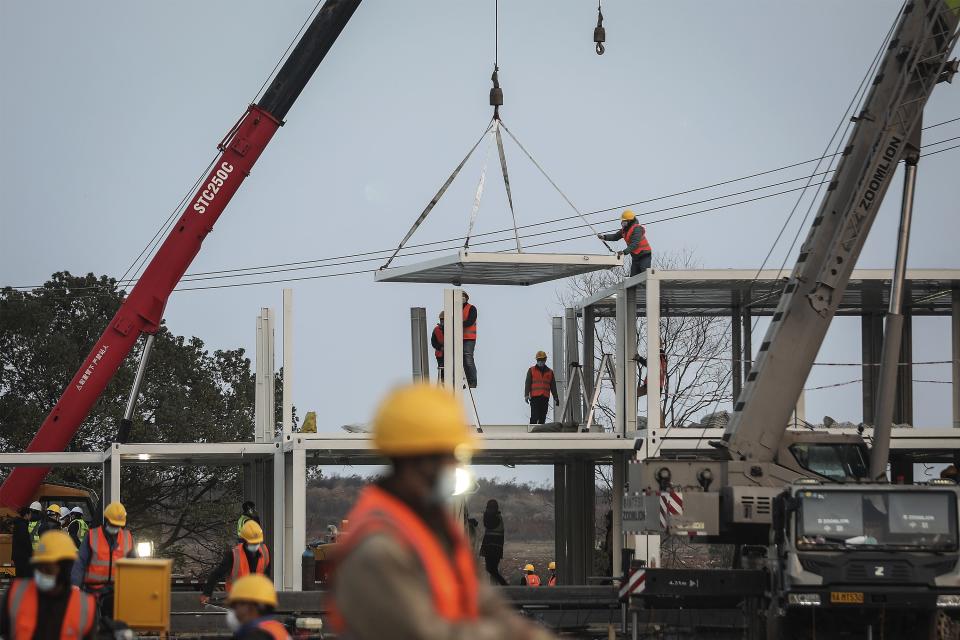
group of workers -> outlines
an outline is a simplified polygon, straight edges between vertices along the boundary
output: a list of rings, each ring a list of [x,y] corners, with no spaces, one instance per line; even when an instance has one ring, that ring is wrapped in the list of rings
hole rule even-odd
[[[67,533],[73,541],[75,546],[79,546],[89,529],[82,508],[78,506],[73,508],[50,504],[45,510],[39,501],[35,501],[28,507],[20,510],[19,515],[14,522],[11,554],[17,577],[30,577],[33,572],[31,558],[33,551],[37,548],[41,535],[48,531],[61,530]]]
[[[463,290],[462,316],[463,330],[462,352],[464,373],[468,386],[472,389],[477,387],[477,370],[475,360],[475,349],[477,337],[477,324],[478,312],[476,307],[469,302],[469,294]],[[434,328],[431,337],[431,346],[435,349],[439,381],[444,381],[444,355],[445,335],[444,314],[442,310],[439,314],[438,323]]]

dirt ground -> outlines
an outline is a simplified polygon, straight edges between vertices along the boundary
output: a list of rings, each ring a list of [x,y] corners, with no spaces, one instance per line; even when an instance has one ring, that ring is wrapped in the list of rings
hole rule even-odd
[[[507,540],[504,549],[504,557],[500,564],[500,571],[510,584],[519,584],[522,568],[526,563],[532,563],[543,580],[547,574],[547,564],[553,560],[554,544],[552,540],[546,541],[512,542]],[[481,568],[483,567],[481,559]]]

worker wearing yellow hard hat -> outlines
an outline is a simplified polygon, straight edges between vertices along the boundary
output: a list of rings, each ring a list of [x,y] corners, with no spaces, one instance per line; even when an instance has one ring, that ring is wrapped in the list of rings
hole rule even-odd
[[[94,597],[81,591],[78,587],[71,585],[71,569],[78,556],[76,547],[68,534],[62,531],[48,531],[41,535],[38,545],[31,558],[34,571],[33,578],[18,578],[13,581],[0,603],[0,638],[72,638],[78,640],[91,640],[97,636],[97,603]]]
[[[652,249],[645,232],[645,227],[637,221],[636,216],[632,210],[625,210],[621,216],[621,229],[615,233],[607,234],[598,234],[599,238],[605,241],[625,240],[626,246],[624,253],[631,255],[630,276],[635,276],[649,268],[652,262]]]
[[[547,580],[547,586],[557,586],[558,582],[556,571],[556,561],[551,561],[548,565],[548,569],[550,573]]]
[[[103,525],[89,529],[79,548],[79,557],[73,568],[72,579],[74,585],[81,586],[86,592],[107,596],[100,599],[100,607],[108,617],[112,617],[113,598],[110,588],[115,578],[117,559],[135,557],[135,544],[133,536],[127,529],[127,511],[121,502],[115,501],[108,504],[103,513]]]
[[[461,485],[467,485],[469,477],[463,465],[477,445],[459,397],[432,385],[418,384],[395,389],[381,402],[373,421],[373,442],[378,452],[390,461],[385,477],[364,489],[349,516],[350,532],[344,538],[332,575],[331,619],[339,634],[357,640],[388,638],[467,638],[540,639],[554,636],[518,615],[490,586],[478,582],[473,554],[461,526],[451,517],[451,504]]]
[[[524,399],[530,406],[530,424],[545,424],[551,393],[554,399],[555,405],[559,407],[559,400],[554,372],[546,365],[547,353],[541,350],[535,354],[535,365],[530,367],[527,372],[524,389]]]
[[[535,565],[528,563],[523,567],[523,574],[521,578],[521,586],[537,587],[541,586],[540,576],[536,574]]]
[[[270,551],[264,540],[265,536],[260,525],[255,520],[248,520],[241,528],[239,534],[240,542],[228,548],[223,555],[220,562],[208,576],[200,600],[201,604],[207,604],[211,595],[219,582],[224,579],[227,593],[231,593],[235,583],[245,576],[252,575],[271,576],[272,567]]]
[[[228,611],[225,621],[237,640],[260,640],[266,637],[276,640],[284,640],[290,637],[284,625],[272,616],[278,604],[277,595],[271,580],[261,574],[251,574],[240,578],[236,581],[227,598]]]
[[[41,521],[35,532],[37,536],[37,541],[39,541],[39,536],[48,531],[61,530],[61,526],[60,519],[61,509],[59,505],[54,503],[47,506],[45,510]]]

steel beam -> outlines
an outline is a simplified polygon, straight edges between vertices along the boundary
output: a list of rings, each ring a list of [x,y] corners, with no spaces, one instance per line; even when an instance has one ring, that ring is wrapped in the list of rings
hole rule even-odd
[[[881,359],[883,332],[881,283],[877,282],[865,287],[863,293],[863,312],[861,316],[862,374],[862,393],[863,423],[871,425],[875,423],[875,412],[879,388],[879,366]]]
[[[655,277],[648,277],[646,285],[647,355],[647,430],[655,436],[658,429],[664,426],[662,422],[663,414],[661,403],[660,352],[661,343],[659,330],[660,326],[660,281]]]
[[[110,471],[110,488],[109,495],[104,498],[104,505],[116,501],[121,501],[121,457],[118,453],[119,445],[114,443],[109,457]]]
[[[619,576],[622,562],[622,549],[624,545],[624,538],[622,530],[622,522],[623,500],[626,482],[625,455],[616,452],[613,457],[612,468],[612,513],[611,552],[612,572],[614,576]]]
[[[463,363],[463,334],[462,311],[463,303],[462,290],[458,288],[444,290],[443,306],[445,319],[444,324],[444,368],[445,372],[444,387],[458,395],[462,393],[465,382]]]
[[[305,521],[306,507],[306,453],[304,449],[295,446],[284,453],[284,479],[286,508],[284,522],[284,543],[283,547],[284,567],[284,589],[298,591],[302,589],[302,555],[305,548],[306,525]],[[301,444],[299,437],[293,437],[296,444]]]
[[[589,414],[589,404],[594,394],[594,384],[596,375],[595,352],[595,331],[596,321],[594,312],[592,307],[585,307],[582,312],[583,326],[582,352],[581,359],[584,383],[588,394],[584,399],[584,411],[585,415]],[[591,431],[599,431],[603,428],[599,425],[595,424],[591,426]]]
[[[743,378],[743,364],[744,356],[742,346],[742,330],[740,296],[740,292],[733,292],[731,295],[731,362],[732,384],[732,396],[733,402],[736,402],[742,388]]]
[[[277,590],[285,590],[287,559],[285,539],[287,534],[287,527],[286,494],[287,490],[286,477],[286,454],[281,446],[274,452],[272,465],[273,475],[272,481],[273,507],[273,535],[272,544],[274,561],[272,569],[274,585]],[[289,441],[289,435],[284,439]]]
[[[617,296],[616,319],[617,338],[615,369],[617,373],[616,400],[617,432],[625,437],[636,432],[637,404],[637,308],[636,301],[637,293],[635,288],[624,284]]]
[[[255,414],[255,441],[260,443],[273,442],[274,438],[275,420],[275,404],[274,315],[272,310],[268,308],[262,308],[257,320],[257,338]]]
[[[551,321],[552,333],[552,351],[551,358],[559,396],[562,398],[566,398],[569,374],[567,365],[564,354],[564,317],[553,317]],[[558,421],[560,417],[554,410],[554,420]]]

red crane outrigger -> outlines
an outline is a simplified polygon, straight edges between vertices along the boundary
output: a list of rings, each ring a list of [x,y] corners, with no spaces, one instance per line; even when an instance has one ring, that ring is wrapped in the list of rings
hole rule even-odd
[[[165,240],[71,381],[27,448],[27,452],[52,452],[64,450],[142,333],[153,334],[158,330],[168,298],[199,251],[203,241],[279,127],[291,107],[359,5],[362,0],[326,0],[258,103],[251,106],[220,144],[221,154]],[[28,503],[48,472],[50,467],[20,467],[13,470],[0,487],[0,505],[18,509]]]

